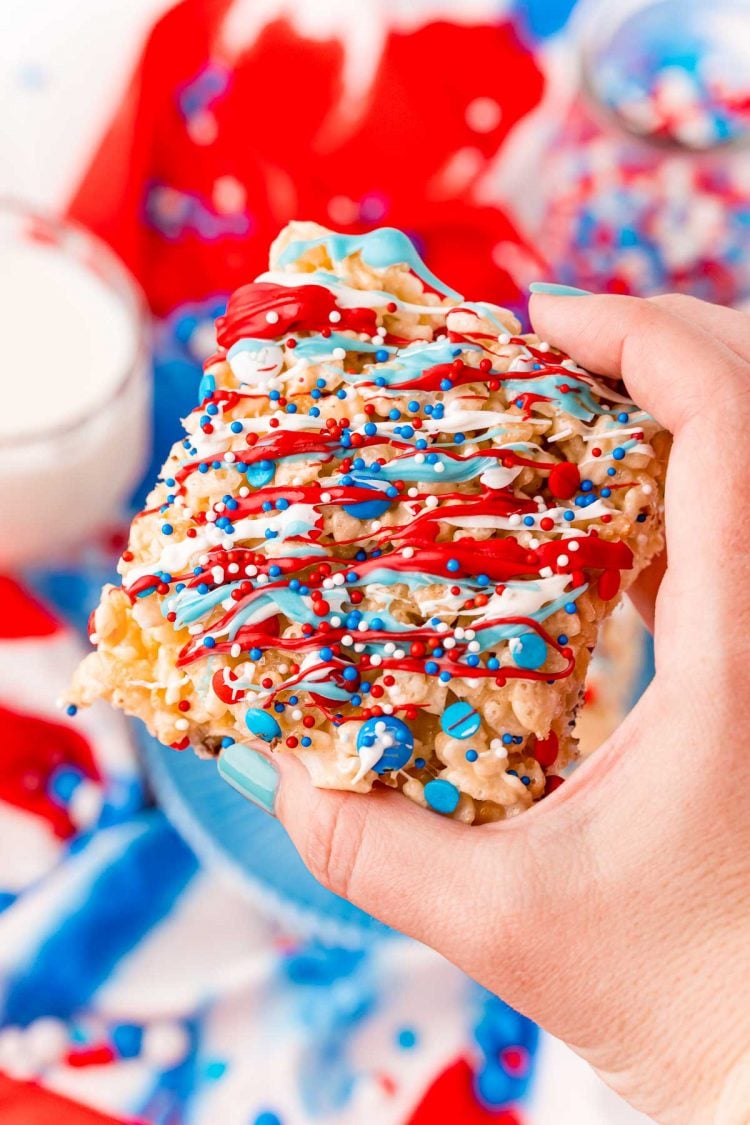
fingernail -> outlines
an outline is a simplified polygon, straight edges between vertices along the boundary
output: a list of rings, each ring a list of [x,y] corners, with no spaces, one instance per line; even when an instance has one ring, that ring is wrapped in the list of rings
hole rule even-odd
[[[222,778],[242,795],[272,815],[275,815],[274,808],[279,776],[276,766],[264,755],[240,743],[235,743],[222,749],[218,761],[218,769]]]
[[[532,282],[529,286],[530,293],[557,296],[586,296],[593,295],[590,291],[583,289],[560,284],[544,282]]]

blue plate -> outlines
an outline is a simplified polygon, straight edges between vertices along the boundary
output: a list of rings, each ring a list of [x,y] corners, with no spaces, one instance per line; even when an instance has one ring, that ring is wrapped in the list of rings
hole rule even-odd
[[[221,779],[213,762],[198,759],[191,751],[178,752],[165,748],[137,724],[137,736],[148,777],[157,798],[172,822],[208,869],[219,867],[232,874],[241,890],[283,922],[331,944],[357,948],[386,936],[395,937],[394,932],[361,910],[323,888],[306,869],[280,823],[244,799]]]

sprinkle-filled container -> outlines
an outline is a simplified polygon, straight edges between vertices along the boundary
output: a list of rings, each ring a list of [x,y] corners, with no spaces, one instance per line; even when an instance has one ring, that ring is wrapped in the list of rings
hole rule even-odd
[[[581,0],[574,23],[579,63],[578,79],[569,101],[559,98],[560,116],[553,135],[546,137],[544,201],[533,219],[539,247],[555,280],[596,290],[646,295],[673,289],[721,303],[736,303],[750,294],[750,4],[739,0],[623,0],[614,5],[603,0]]]
[[[0,325],[2,340],[0,435],[0,569],[31,563],[62,560],[100,529],[117,522],[123,504],[142,472],[148,445],[149,380],[143,299],[134,281],[108,248],[79,226],[36,217],[17,205],[0,206]]]

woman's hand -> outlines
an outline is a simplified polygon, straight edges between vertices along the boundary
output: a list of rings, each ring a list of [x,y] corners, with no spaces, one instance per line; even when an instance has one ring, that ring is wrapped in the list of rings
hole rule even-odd
[[[657,298],[534,296],[531,309],[535,330],[596,372],[622,376],[633,398],[675,435],[666,491],[668,569],[660,559],[637,584],[640,606],[655,617],[656,676],[641,701],[606,744],[548,799],[516,819],[475,829],[441,818],[386,790],[360,797],[312,788],[302,765],[289,754],[275,757],[281,772],[275,808],[309,868],[323,884],[395,927],[427,943],[583,1055],[614,1089],[660,1122],[750,1121],[738,1114],[750,1058],[750,326],[747,316],[682,297]]]

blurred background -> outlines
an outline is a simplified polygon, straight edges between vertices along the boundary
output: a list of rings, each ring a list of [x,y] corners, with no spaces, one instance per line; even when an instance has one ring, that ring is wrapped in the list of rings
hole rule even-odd
[[[453,1125],[626,1125],[645,1120],[620,1103],[573,1054],[424,947],[397,936],[317,886],[301,867],[280,827],[220,783],[212,765],[162,748],[107,708],[74,717],[55,706],[84,647],[85,621],[124,544],[127,524],[196,399],[202,361],[213,349],[213,324],[231,290],[265,268],[268,244],[288,219],[311,219],[348,233],[384,224],[406,229],[434,270],[467,295],[510,306],[525,320],[528,282],[547,278],[601,291],[646,294],[676,289],[729,305],[750,300],[750,4],[743,0],[395,0],[0,0],[0,388],[0,1119],[4,1125],[134,1123],[149,1125]],[[600,744],[650,677],[649,647],[631,610],[610,622],[590,675],[580,729],[584,753]]]

